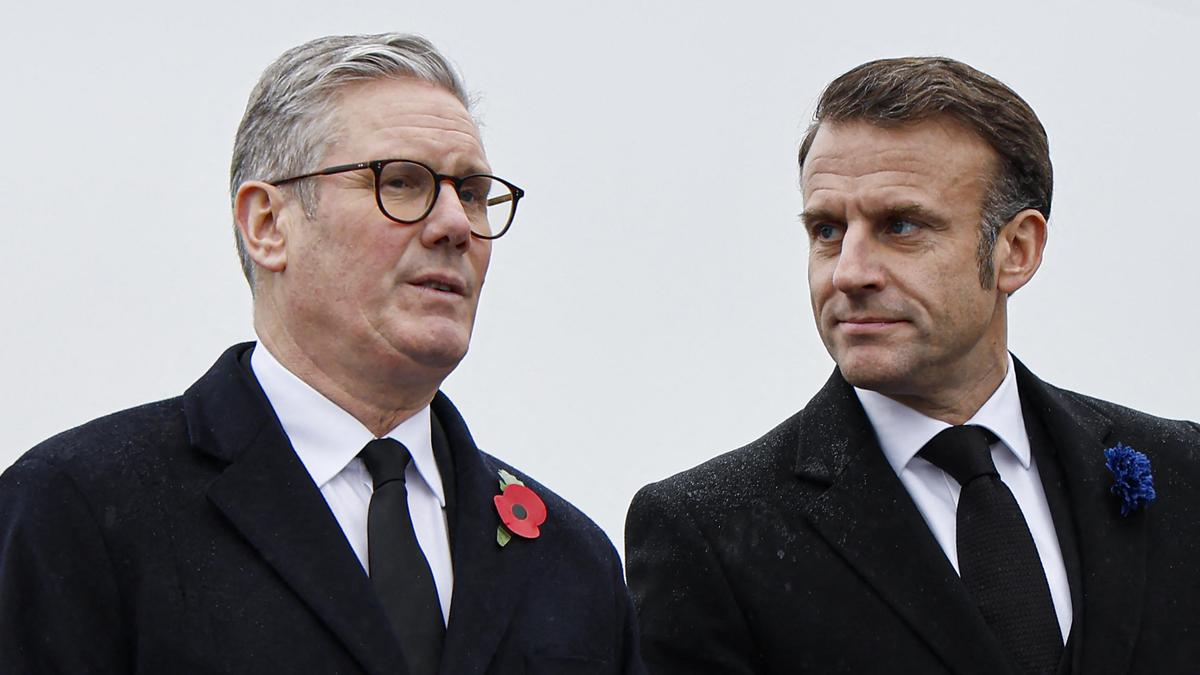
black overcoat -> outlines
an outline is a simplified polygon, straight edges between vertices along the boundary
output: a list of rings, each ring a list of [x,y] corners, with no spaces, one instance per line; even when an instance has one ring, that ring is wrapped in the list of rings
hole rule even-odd
[[[405,673],[403,657],[368,579],[319,491],[290,446],[264,394],[242,358],[251,344],[233,346],[181,397],[120,412],[55,436],[29,451],[0,477],[0,673],[189,673],[363,673],[393,675]],[[444,675],[544,673],[640,673],[632,608],[617,555],[605,535],[579,511],[517,470],[478,450],[451,401],[439,393],[431,405],[453,456],[454,511],[449,516],[455,583],[441,671]],[[496,542],[499,468],[518,475],[545,500],[549,514],[538,539],[515,539],[502,549]]]
[[[632,504],[626,525],[627,572],[641,624],[643,656],[651,674],[714,675],[820,673],[895,673],[999,675],[1011,672],[1004,653],[884,455],[853,390],[837,371],[804,409],[755,442],[639,491]],[[1067,564],[1073,602],[1073,627],[1062,671],[1087,675],[1197,672],[1200,655],[1200,428],[1195,423],[1169,421],[1047,385],[1017,362],[1017,379],[1028,428],[1042,430],[1049,442],[1033,445]],[[1103,451],[1121,442],[1150,457],[1158,500],[1123,518]]]

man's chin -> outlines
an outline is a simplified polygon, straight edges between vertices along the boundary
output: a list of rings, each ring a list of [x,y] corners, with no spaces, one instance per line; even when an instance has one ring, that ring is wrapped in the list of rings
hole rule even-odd
[[[466,351],[456,352],[427,352],[414,355],[413,360],[428,369],[442,372],[447,376],[456,368],[465,356]]]
[[[422,381],[441,380],[448,376],[458,365],[466,354],[468,343],[454,336],[421,335],[389,340],[376,355],[374,362],[375,373],[367,376],[387,380],[411,380],[415,378]]]
[[[439,317],[425,319],[424,325],[413,326],[411,322],[390,327],[381,332],[390,350],[403,361],[429,369],[450,371],[454,369],[467,353],[471,337],[471,326],[459,321],[448,320]]]
[[[449,340],[424,344],[414,345],[406,352],[410,361],[431,370],[441,370],[447,374],[458,366],[467,353],[468,343]]]
[[[873,356],[866,354],[855,354],[853,355],[842,355],[837,361],[838,367],[844,379],[852,386],[885,394],[895,389],[906,377],[906,370],[890,359],[884,358],[880,355]]]
[[[413,345],[409,353],[412,360],[428,368],[443,369],[448,373],[457,367],[468,351],[471,334],[453,330],[431,335]]]

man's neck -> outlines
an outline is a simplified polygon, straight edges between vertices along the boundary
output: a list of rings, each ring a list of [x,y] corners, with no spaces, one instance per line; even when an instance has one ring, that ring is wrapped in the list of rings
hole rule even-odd
[[[375,372],[369,377],[356,377],[335,361],[324,361],[314,358],[285,330],[277,324],[273,325],[256,317],[255,326],[260,342],[284,368],[355,418],[377,437],[382,437],[401,423],[429,405],[437,391],[441,380],[416,382],[398,373],[391,376]]]
[[[1007,371],[1007,357],[956,387],[948,389],[942,389],[928,395],[896,394],[884,391],[878,392],[929,417],[943,421],[953,425],[960,425],[971,419],[995,392],[1003,381]]]

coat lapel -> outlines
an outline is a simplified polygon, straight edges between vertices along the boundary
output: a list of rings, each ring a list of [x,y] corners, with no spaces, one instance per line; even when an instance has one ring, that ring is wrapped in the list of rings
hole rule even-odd
[[[815,529],[940,657],[951,671],[965,674],[1008,673],[1007,656],[986,625],[910,497],[884,457],[871,426],[851,388],[837,371],[806,408],[801,418],[801,443],[795,471],[811,498],[799,505]]]
[[[1082,566],[1082,607],[1075,607],[1073,632],[1080,650],[1080,673],[1123,673],[1129,671],[1136,636],[1141,622],[1146,570],[1146,518],[1154,517],[1152,508],[1121,517],[1116,499],[1109,491],[1113,478],[1106,468],[1103,450],[1121,441],[1134,445],[1132,440],[1114,436],[1108,419],[1068,394],[1044,383],[1017,361],[1017,374],[1022,396],[1028,396],[1052,440],[1064,474],[1076,529]]]
[[[528,580],[537,573],[541,558],[534,555],[536,548],[554,537],[553,513],[541,529],[541,538],[528,542],[517,537],[502,549],[496,542],[496,531],[500,522],[492,498],[499,493],[499,479],[496,468],[490,466],[475,445],[462,419],[447,398],[439,393],[431,406],[442,426],[452,451],[455,465],[456,492],[452,557],[455,579],[441,671],[445,675],[468,675],[486,672],[511,621],[515,608],[520,604]]]
[[[193,445],[229,463],[209,487],[208,498],[290,587],[345,645],[366,671],[380,675],[406,672],[398,645],[388,629],[388,622],[367,577],[319,491],[289,445],[256,381],[238,359],[251,345],[239,345],[227,351],[204,377],[185,393],[185,408]]]

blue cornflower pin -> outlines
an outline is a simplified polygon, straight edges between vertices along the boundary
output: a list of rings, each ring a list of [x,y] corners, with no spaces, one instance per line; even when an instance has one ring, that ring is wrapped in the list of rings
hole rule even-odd
[[[1110,491],[1121,499],[1121,515],[1126,516],[1157,498],[1153,483],[1150,462],[1146,455],[1126,445],[1119,443],[1115,446],[1104,450],[1106,466],[1113,475],[1114,481]]]

